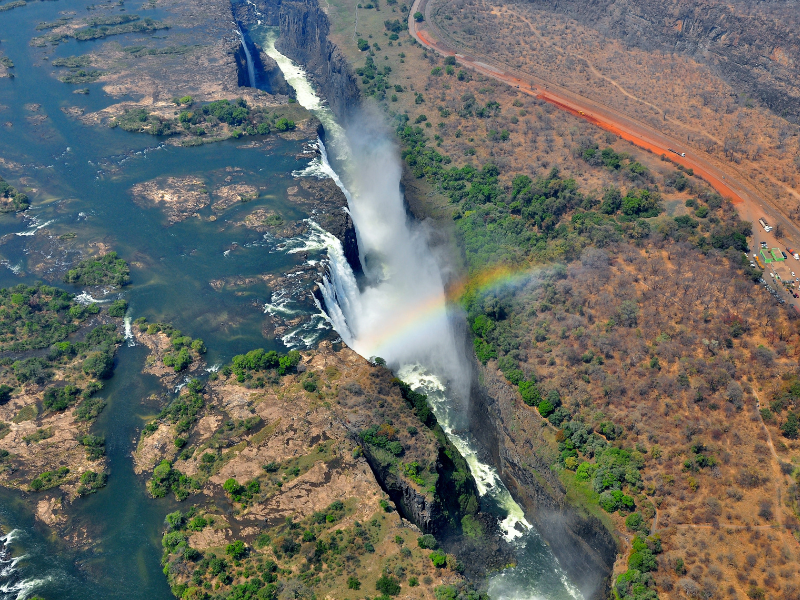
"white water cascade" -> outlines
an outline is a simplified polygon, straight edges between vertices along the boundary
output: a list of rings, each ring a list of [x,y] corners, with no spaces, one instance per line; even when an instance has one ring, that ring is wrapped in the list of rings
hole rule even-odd
[[[583,600],[581,596],[512,497],[493,467],[481,462],[470,435],[460,426],[465,420],[461,408],[468,397],[470,372],[453,329],[451,308],[447,302],[441,263],[429,248],[427,226],[408,220],[400,187],[401,167],[396,148],[376,117],[362,116],[350,130],[358,133],[348,136],[318,97],[302,69],[275,49],[276,32],[270,28],[264,35],[263,48],[277,62],[289,84],[295,89],[298,102],[317,116],[325,127],[329,148],[339,173],[332,167],[325,144],[319,140],[320,157],[296,176],[331,177],[345,194],[356,231],[365,279],[360,286],[345,258],[341,244],[334,236],[322,236],[328,247],[328,273],[320,285],[330,322],[348,346],[366,358],[379,356],[414,389],[427,394],[433,411],[451,441],[467,460],[482,497],[497,513],[506,538],[516,546],[520,564],[492,577],[488,590],[492,600]]]
[[[255,69],[253,60],[241,29],[237,26],[236,32],[237,32],[240,38],[243,49],[245,53],[247,65],[249,80],[249,87],[255,88],[256,84]]]

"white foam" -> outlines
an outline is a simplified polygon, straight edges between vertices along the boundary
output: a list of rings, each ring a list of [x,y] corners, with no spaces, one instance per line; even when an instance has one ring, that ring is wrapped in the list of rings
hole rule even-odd
[[[0,593],[9,594],[15,594],[15,600],[24,600],[30,596],[32,591],[51,580],[50,576],[45,578],[35,579],[27,579],[12,583],[0,585]]]
[[[96,304],[106,303],[111,302],[111,299],[96,299],[87,292],[83,291],[74,298],[76,302],[83,305]]]
[[[54,220],[50,220],[43,223],[39,223],[37,219],[33,218],[33,225],[28,230],[21,232],[15,232],[15,235],[20,236],[33,236],[39,230],[54,222]]]
[[[132,319],[130,315],[126,315],[123,322],[124,324],[124,337],[126,341],[128,347],[133,347],[136,345],[134,336],[132,330]]]

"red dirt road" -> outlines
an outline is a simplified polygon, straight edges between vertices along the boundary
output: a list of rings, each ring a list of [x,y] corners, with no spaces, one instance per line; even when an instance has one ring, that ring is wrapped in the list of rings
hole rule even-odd
[[[705,180],[719,193],[733,202],[742,219],[752,222],[760,239],[771,238],[773,248],[788,245],[800,246],[800,229],[773,207],[743,178],[705,153],[684,147],[682,143],[661,133],[655,129],[609,107],[573,93],[560,86],[529,75],[522,76],[505,68],[492,65],[488,57],[485,62],[478,58],[460,53],[442,40],[446,36],[423,29],[430,22],[430,0],[415,0],[409,14],[409,31],[420,44],[445,56],[456,56],[460,65],[517,88],[520,92],[536,97],[618,136],[637,146],[659,155],[664,155],[671,161],[693,171],[696,176]],[[789,238],[779,244],[776,239],[762,231],[757,231],[759,218],[764,218],[773,225],[781,222]],[[416,11],[424,12],[425,22],[417,23],[412,16]],[[686,153],[685,158],[669,150]]]

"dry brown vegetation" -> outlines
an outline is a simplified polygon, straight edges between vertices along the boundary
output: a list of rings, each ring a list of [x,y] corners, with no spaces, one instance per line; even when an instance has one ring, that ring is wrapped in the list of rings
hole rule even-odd
[[[797,544],[796,488],[792,476],[800,459],[800,444],[782,437],[776,423],[765,429],[756,403],[772,396],[784,373],[797,373],[798,322],[763,304],[760,289],[741,279],[723,256],[704,258],[689,246],[658,243],[646,247],[620,246],[589,250],[560,276],[537,279],[526,288],[499,295],[520,345],[508,352],[526,373],[534,373],[543,396],[546,390],[557,389],[573,418],[621,448],[636,449],[644,463],[637,507],[665,545],[656,577],[660,591],[693,594],[696,587],[713,597],[744,595],[754,586],[768,590],[769,597],[796,598],[800,590],[797,574],[789,565],[799,560]],[[512,436],[519,445],[527,436],[553,441],[552,433],[542,433],[537,412],[520,402],[507,412],[519,428]],[[684,560],[686,572],[675,572],[676,559]],[[623,514],[614,520],[620,532],[625,531]],[[626,306],[637,306],[636,316],[625,315]],[[569,471],[564,471],[564,481],[573,486]],[[711,459],[699,467],[698,454]]]
[[[653,233],[640,241],[615,239],[605,223],[584,230],[596,246],[555,274],[535,275],[529,285],[487,293],[487,308],[508,336],[497,343],[501,363],[490,361],[484,379],[502,415],[504,442],[534,467],[560,463],[556,451],[559,427],[549,426],[511,390],[499,367],[516,361],[526,377],[535,377],[542,394],[557,389],[570,415],[612,445],[630,450],[643,462],[641,487],[630,490],[652,533],[660,535],[664,546],[654,575],[661,598],[759,596],[794,599],[800,589],[800,580],[791,565],[798,562],[797,473],[800,446],[779,431],[788,413],[774,414],[764,422],[756,403],[765,408],[785,379],[797,371],[798,323],[742,274],[739,252],[700,251],[696,236],[674,236],[673,216],[695,216],[684,202],[710,193],[706,186],[692,177],[684,190],[674,189],[675,166],[474,72],[458,80],[458,64],[450,75],[442,58],[411,43],[404,31],[391,46],[382,21],[406,16],[403,4],[359,11],[354,35],[355,9],[349,2],[332,2],[329,11],[337,41],[358,68],[367,56],[355,48],[356,36],[380,45],[369,51],[377,68],[391,66],[382,105],[390,116],[404,114],[429,137],[428,146],[451,158],[450,166],[496,164],[506,191],[516,173],[540,177],[556,166],[588,197],[600,198],[608,187],[659,189],[666,214],[649,221]],[[576,91],[603,93],[610,104],[625,102],[632,114],[695,144],[707,139],[707,149],[739,163],[738,169],[762,169],[756,180],[779,186],[775,196],[786,199],[798,182],[796,128],[735,94],[704,66],[685,58],[630,50],[547,15],[535,14],[536,33],[511,10],[477,3],[447,3],[439,13],[438,24],[458,31],[456,39],[506,58],[514,67],[542,69]],[[632,181],[625,171],[593,166],[573,150],[593,142],[647,166],[647,181]],[[407,174],[406,189],[415,212],[449,217],[454,208],[432,182]],[[562,483],[573,502],[584,504],[608,522],[608,516],[596,506],[597,494],[574,481],[574,473],[560,464]],[[733,206],[726,204],[695,232],[704,234],[733,216]],[[615,513],[610,524],[628,545],[634,534],[624,525],[625,514]],[[636,308],[634,319],[625,324],[619,313],[623,301]],[[627,569],[628,550],[620,554],[617,575]],[[498,105],[479,118],[474,111],[493,102]],[[670,98],[670,106],[660,106],[660,97]],[[672,68],[675,76],[657,74]],[[574,54],[591,57],[591,65]],[[365,91],[375,84],[363,81]]]
[[[788,216],[800,219],[800,140],[797,126],[779,117],[717,76],[709,66],[686,56],[630,47],[560,14],[538,9],[523,2],[500,5],[491,2],[458,0],[435,5],[436,24],[463,47],[512,67],[520,72],[535,75],[619,109],[637,119],[686,142],[687,148],[696,147],[730,164],[749,179]]]

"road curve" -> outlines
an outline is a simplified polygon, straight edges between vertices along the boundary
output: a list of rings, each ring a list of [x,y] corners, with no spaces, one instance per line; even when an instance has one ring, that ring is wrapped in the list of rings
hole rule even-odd
[[[773,247],[788,245],[800,246],[800,229],[765,200],[750,184],[730,168],[725,168],[709,155],[695,149],[687,150],[682,143],[661,133],[657,130],[609,107],[574,93],[558,85],[527,74],[521,75],[509,69],[491,64],[491,59],[462,54],[448,42],[442,41],[445,34],[430,32],[435,26],[429,17],[432,0],[415,0],[409,13],[408,22],[409,32],[421,45],[446,56],[456,56],[460,65],[516,88],[521,92],[535,97],[618,136],[637,146],[657,154],[666,156],[671,161],[693,171],[696,176],[703,179],[725,198],[730,199],[744,220],[751,221],[756,229],[758,220],[763,217],[773,225],[781,223],[790,241],[785,239],[782,245],[773,236],[765,234],[759,237],[773,238]],[[425,21],[417,22],[412,16],[418,11],[424,14]],[[670,151],[670,149],[686,154],[685,157]]]

